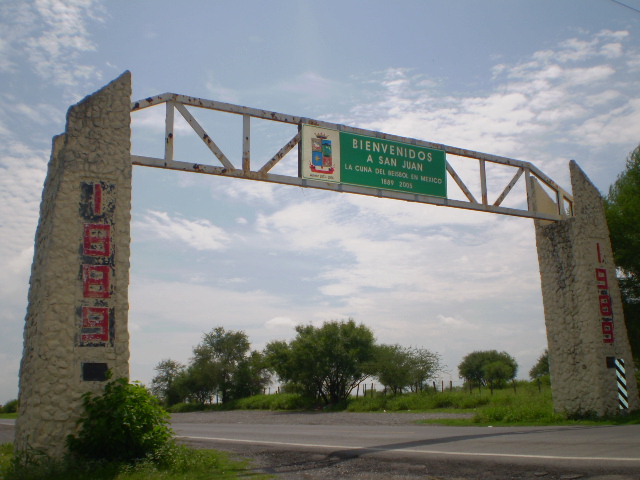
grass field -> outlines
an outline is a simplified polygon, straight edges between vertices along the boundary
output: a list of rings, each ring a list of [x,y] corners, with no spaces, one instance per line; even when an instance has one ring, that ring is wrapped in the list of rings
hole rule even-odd
[[[460,389],[449,392],[429,392],[397,396],[373,395],[375,396],[349,401],[346,411],[370,411],[455,412],[472,414],[471,419],[448,419],[426,420],[425,423],[435,423],[451,425],[499,425],[503,426],[516,425],[522,426],[527,425],[535,426],[577,424],[640,424],[640,412],[607,418],[598,418],[590,412],[578,413],[554,413],[553,408],[551,389],[548,384],[539,386],[535,383],[523,381],[516,384],[516,388],[495,389],[493,393],[487,388],[471,393]]]
[[[598,418],[590,412],[574,413],[554,413],[550,385],[523,381],[516,383],[516,388],[494,389],[493,394],[487,387],[481,390],[475,389],[471,394],[468,390],[456,389],[452,391],[413,393],[393,396],[376,392],[371,396],[355,398],[330,407],[320,407],[325,411],[374,412],[423,412],[470,413],[471,419],[446,419],[428,420],[424,423],[435,423],[451,425],[500,425],[539,426],[546,425],[589,424],[640,424],[640,412],[605,418]],[[202,410],[243,409],[300,410],[313,408],[311,403],[293,394],[274,394],[270,395],[259,395],[228,404],[207,406],[182,404],[172,407],[171,412]]]
[[[248,478],[256,480],[265,480],[273,478],[272,476],[254,473],[249,470],[246,462],[232,460],[224,453],[212,450],[194,450],[179,446],[169,464],[159,465],[151,461],[141,461],[134,465],[101,462],[89,463],[51,462],[31,463],[19,468],[10,468],[13,455],[12,444],[0,444],[0,480],[210,480],[231,480],[239,478]]]

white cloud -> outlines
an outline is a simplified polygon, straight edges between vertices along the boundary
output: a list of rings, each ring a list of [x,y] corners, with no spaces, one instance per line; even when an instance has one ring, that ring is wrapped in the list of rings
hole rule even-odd
[[[101,0],[36,0],[30,3],[13,0],[9,0],[0,7],[0,54],[0,71],[17,72],[17,65],[26,59],[33,71],[44,80],[62,87],[75,87],[93,80],[101,80],[101,73],[99,69],[83,60],[83,54],[97,50],[90,36],[90,23],[101,22],[104,14]]]
[[[274,203],[276,198],[275,192],[278,187],[275,184],[264,182],[251,181],[236,179],[226,182],[217,184],[212,192],[214,196],[218,196],[219,194],[223,194],[229,198],[235,199],[240,201],[253,202],[256,200],[269,203]]]
[[[296,321],[289,317],[281,317],[272,318],[265,322],[265,327],[269,330],[280,330],[278,331],[287,330],[293,330],[300,322]]]
[[[592,117],[588,119],[583,123],[575,127],[571,132],[573,138],[580,138],[584,144],[596,147],[602,145],[619,143],[626,144],[637,144],[640,138],[640,132],[638,128],[640,124],[640,98],[635,98],[630,100],[622,107],[610,110]]]
[[[492,89],[482,94],[463,95],[455,97],[440,93],[437,82],[424,82],[430,78],[406,69],[390,68],[376,78],[380,89],[378,98],[351,109],[351,117],[339,120],[366,128],[531,161],[552,176],[560,172],[559,181],[566,178],[568,158],[582,158],[581,163],[597,162],[602,154],[610,151],[609,145],[628,145],[630,150],[638,140],[637,128],[640,111],[637,93],[638,48],[630,44],[628,31],[613,32],[606,30],[586,38],[578,37],[562,42],[555,48],[533,53],[531,57],[513,65],[503,63],[495,66]],[[555,150],[555,159],[548,155]]]
[[[214,79],[211,73],[209,73],[209,80],[205,83],[205,87],[207,91],[211,96],[210,98],[213,100],[231,103],[239,103],[239,93],[230,88],[225,87],[218,82],[218,81]]]
[[[36,150],[14,140],[5,140],[0,147],[0,169],[2,173],[0,177],[0,218],[2,218],[2,229],[0,229],[0,254],[12,258],[16,251],[21,251],[25,245],[31,245],[39,213],[39,208],[43,184],[46,171],[46,152]]]
[[[178,217],[172,217],[166,212],[148,210],[141,221],[133,221],[133,226],[143,233],[143,241],[157,238],[180,242],[185,244],[189,247],[198,250],[210,250],[214,251],[226,249],[230,241],[229,235],[222,229],[214,225],[209,221],[204,219],[190,220]]]

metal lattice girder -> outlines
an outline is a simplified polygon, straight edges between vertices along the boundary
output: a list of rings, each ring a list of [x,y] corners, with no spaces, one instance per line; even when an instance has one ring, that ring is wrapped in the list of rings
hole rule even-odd
[[[373,131],[264,110],[170,93],[167,93],[131,103],[131,112],[166,103],[165,130],[165,155],[163,159],[132,155],[133,164],[138,165],[247,179],[394,199],[516,216],[555,221],[573,214],[573,200],[570,194],[531,163],[504,157]],[[272,168],[294,148],[299,144],[301,136],[297,134],[278,151],[274,156],[258,169],[251,169],[251,148],[250,121],[252,117],[265,120],[301,126],[306,124],[324,128],[439,150],[451,155],[478,160],[481,201],[477,200],[448,161],[445,169],[469,201],[465,201],[338,183],[325,182],[269,173]],[[208,109],[243,116],[242,149],[241,168],[236,168],[185,106]],[[175,160],[173,148],[174,138],[174,110],[179,112],[210,150],[222,166],[217,166]],[[493,204],[488,203],[486,162],[516,168],[516,173]],[[536,209],[535,195],[532,186],[532,177],[552,191],[556,202],[555,212],[543,212]],[[524,173],[527,197],[527,210],[500,206]]]

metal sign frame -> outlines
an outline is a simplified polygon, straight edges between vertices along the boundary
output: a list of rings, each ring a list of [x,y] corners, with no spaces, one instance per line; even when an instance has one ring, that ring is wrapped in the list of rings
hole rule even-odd
[[[131,107],[132,112],[162,104],[166,104],[165,123],[165,158],[159,158],[131,155],[132,163],[135,165],[246,179],[340,192],[372,196],[514,216],[551,221],[561,220],[573,215],[573,197],[532,163],[440,144],[291,115],[171,93],[164,94],[132,102]],[[477,160],[480,180],[481,197],[479,202],[448,161],[445,169],[466,197],[466,201],[367,187],[320,181],[269,173],[275,165],[300,143],[300,131],[301,125],[309,125],[443,151],[447,154]],[[236,168],[186,107],[188,106],[212,110],[243,116],[243,127],[241,168]],[[251,118],[297,125],[299,130],[274,156],[258,169],[251,169]],[[221,166],[174,160],[174,122],[176,109],[210,150]],[[509,168],[515,168],[516,172],[493,203],[488,200],[486,162]],[[536,179],[550,190],[555,204],[555,213],[537,211],[532,179]],[[509,208],[500,205],[524,174],[528,209]]]

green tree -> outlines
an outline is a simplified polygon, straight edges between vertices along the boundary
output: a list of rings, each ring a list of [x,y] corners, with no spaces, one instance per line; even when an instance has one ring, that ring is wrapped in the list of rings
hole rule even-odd
[[[220,382],[221,377],[218,365],[214,363],[202,362],[196,362],[191,364],[184,370],[178,374],[173,385],[174,390],[183,398],[187,398],[190,402],[203,404],[211,403],[217,392]]]
[[[265,354],[269,364],[281,380],[310,397],[323,400],[327,404],[339,402],[347,398],[355,386],[369,376],[375,353],[375,340],[372,331],[362,324],[357,325],[353,319],[341,322],[335,321],[325,322],[321,328],[310,325],[300,325],[296,327],[297,336],[289,343],[282,341],[270,342],[265,349]]]
[[[484,380],[489,383],[493,391],[494,385],[499,388],[504,386],[506,381],[514,378],[512,367],[503,361],[494,361],[483,366],[483,370]]]
[[[239,362],[238,367],[234,375],[233,382],[230,394],[231,398],[236,399],[242,398],[259,394],[263,392],[265,386],[269,384],[271,377],[266,361],[262,353],[257,351],[252,351],[249,355]]]
[[[530,378],[534,380],[550,374],[549,361],[549,356],[548,349],[545,350],[538,359],[537,363],[533,366],[529,372]]]
[[[394,394],[399,394],[412,383],[413,379],[412,374],[412,359],[407,349],[396,344],[397,345],[380,345],[376,347],[375,354],[375,360],[373,364],[373,370],[380,383],[388,389]]]
[[[375,360],[373,364],[373,370],[380,383],[395,394],[401,393],[409,387],[412,391],[419,391],[426,381],[434,377],[441,369],[439,355],[422,348],[408,348],[397,345],[381,345],[376,347]]]
[[[489,377],[485,367],[497,363],[503,363],[506,369],[504,374],[501,373],[501,380],[506,381],[514,379],[517,375],[518,365],[515,359],[506,352],[499,352],[494,349],[489,351],[476,351],[466,355],[458,367],[460,377],[464,379],[471,384],[482,385],[490,381],[490,377],[496,374],[499,370],[497,365],[492,365],[489,369]]]
[[[225,402],[255,393],[263,388],[269,381],[268,371],[263,363],[259,352],[251,352],[248,337],[244,331],[225,331],[223,327],[218,327],[203,336],[203,342],[194,348],[193,364],[190,368],[193,375],[200,376],[201,381],[209,377],[210,383],[210,390],[218,391]],[[202,398],[204,391],[200,389]]]
[[[628,156],[625,169],[610,188],[608,194],[604,199],[605,211],[609,228],[615,263],[618,269],[625,318],[630,343],[636,363],[640,363],[640,145]]]
[[[408,350],[411,358],[411,381],[410,386],[412,391],[416,392],[423,388],[424,384],[429,380],[432,379],[443,370],[440,357],[438,354],[423,348],[412,348]]]
[[[178,377],[186,368],[182,363],[169,359],[164,359],[154,368],[157,373],[151,382],[151,392],[159,398],[165,405],[170,406],[180,402],[184,399],[183,392],[179,391],[175,382]]]
[[[8,401],[4,406],[3,405],[0,409],[0,413],[6,413],[4,414],[12,413],[16,413],[18,408],[18,401],[19,400],[16,399]]]

